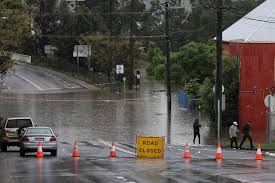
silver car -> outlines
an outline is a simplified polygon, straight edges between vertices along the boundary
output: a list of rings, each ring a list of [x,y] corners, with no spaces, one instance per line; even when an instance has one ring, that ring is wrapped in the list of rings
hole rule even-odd
[[[38,146],[39,140],[42,144],[42,148],[43,152],[51,152],[52,157],[57,155],[57,140],[56,136],[53,131],[50,127],[29,127],[23,130],[22,129],[22,134],[20,140],[20,154],[21,156],[25,156],[25,153],[28,152],[36,152],[38,148]]]

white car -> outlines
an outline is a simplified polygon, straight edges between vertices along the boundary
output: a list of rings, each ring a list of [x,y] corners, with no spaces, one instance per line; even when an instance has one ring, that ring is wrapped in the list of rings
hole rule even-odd
[[[12,146],[20,146],[19,140],[20,138],[18,135],[22,129],[26,127],[32,127],[35,125],[30,117],[17,117],[15,118],[7,118],[1,125],[1,151],[5,152],[7,151],[7,147]]]

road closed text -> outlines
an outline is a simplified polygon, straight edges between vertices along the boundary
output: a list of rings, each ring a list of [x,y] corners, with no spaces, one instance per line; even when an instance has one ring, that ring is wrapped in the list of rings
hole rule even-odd
[[[164,151],[163,153],[164,145],[164,138],[162,137],[151,137],[137,136],[137,158],[163,158],[163,157]]]

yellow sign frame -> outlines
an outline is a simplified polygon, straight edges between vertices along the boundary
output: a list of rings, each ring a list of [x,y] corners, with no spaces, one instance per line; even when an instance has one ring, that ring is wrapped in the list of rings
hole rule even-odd
[[[136,136],[136,152],[137,158],[146,158],[163,159],[164,157],[164,152],[165,138],[163,137],[144,136]]]

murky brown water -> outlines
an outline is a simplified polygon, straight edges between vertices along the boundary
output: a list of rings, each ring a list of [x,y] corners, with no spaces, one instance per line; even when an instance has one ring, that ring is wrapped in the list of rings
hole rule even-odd
[[[0,93],[0,115],[4,117],[27,116],[32,117],[36,124],[43,126],[51,126],[59,136],[60,140],[66,141],[81,140],[93,140],[100,138],[108,140],[115,139],[120,142],[131,143],[135,142],[136,135],[165,136],[168,143],[177,144],[184,144],[187,142],[192,143],[193,134],[192,129],[192,125],[194,118],[198,117],[198,114],[192,114],[177,108],[176,94],[173,95],[172,114],[170,123],[167,116],[165,92],[152,92],[152,86],[150,90],[143,90],[138,94],[134,93],[125,95],[121,94],[112,94],[106,90],[86,91],[65,91],[60,93],[32,94],[22,94],[18,93],[14,94]],[[206,122],[202,121],[202,136],[207,136],[209,130]],[[201,142],[204,143],[204,137]]]

